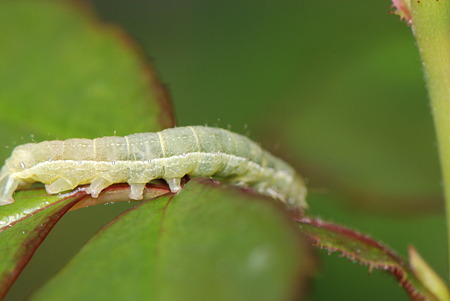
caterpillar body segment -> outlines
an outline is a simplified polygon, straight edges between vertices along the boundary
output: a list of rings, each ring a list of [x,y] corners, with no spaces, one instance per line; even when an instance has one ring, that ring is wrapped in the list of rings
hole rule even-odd
[[[73,189],[79,185],[91,184],[85,191],[93,197],[97,197],[101,191],[112,184],[127,182],[131,185],[130,199],[142,199],[145,184],[155,179],[161,178],[167,181],[172,192],[181,190],[180,180],[184,175],[211,177],[239,185],[249,186],[261,193],[278,199],[293,207],[306,207],[305,199],[306,189],[302,179],[288,164],[272,155],[246,137],[223,129],[198,126],[166,129],[156,133],[140,133],[122,137],[105,137],[93,139],[75,139],[48,141],[17,146],[10,157],[6,161],[0,173],[0,205],[13,203],[13,194],[15,190],[25,188],[35,181],[44,183],[48,193],[53,194]]]

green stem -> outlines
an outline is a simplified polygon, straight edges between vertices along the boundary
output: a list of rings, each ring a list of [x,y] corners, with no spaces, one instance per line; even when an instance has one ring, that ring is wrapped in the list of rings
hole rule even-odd
[[[411,0],[412,20],[413,31],[415,35],[422,59],[425,73],[434,121],[436,129],[439,148],[444,188],[446,199],[447,229],[447,238],[450,231],[450,0]],[[449,249],[449,262],[450,264],[450,246]]]

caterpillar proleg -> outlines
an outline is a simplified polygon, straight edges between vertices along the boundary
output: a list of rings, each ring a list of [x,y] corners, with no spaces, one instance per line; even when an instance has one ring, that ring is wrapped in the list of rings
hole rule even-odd
[[[20,145],[15,148],[0,172],[0,205],[14,203],[13,194],[16,189],[26,188],[33,182],[44,182],[48,194],[54,194],[73,189],[79,185],[91,184],[85,191],[95,198],[100,194],[102,190],[115,183],[127,182],[131,189],[129,197],[137,200],[142,199],[145,184],[155,179],[165,179],[173,193],[181,189],[180,180],[184,175],[210,177],[237,185],[251,187],[260,193],[280,200],[292,207],[306,207],[305,197],[306,188],[302,179],[288,164],[272,155],[246,137],[223,129],[200,126],[192,126],[166,129],[156,133],[138,133],[123,137],[105,137],[93,139],[75,139],[48,141]]]

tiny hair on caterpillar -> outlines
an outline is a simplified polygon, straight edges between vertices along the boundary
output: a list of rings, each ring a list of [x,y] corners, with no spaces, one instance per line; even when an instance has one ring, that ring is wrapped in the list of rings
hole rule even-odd
[[[91,184],[85,191],[95,198],[106,188],[115,183],[128,183],[130,187],[130,199],[141,200],[146,183],[156,179],[164,179],[168,184],[172,192],[177,192],[181,189],[180,180],[185,175],[196,177],[209,177],[240,186],[250,187],[260,193],[282,201],[290,207],[299,208],[306,208],[306,188],[303,180],[291,166],[262,149],[259,145],[246,137],[223,129],[200,126],[170,128],[156,133],[139,133],[121,137],[104,137],[93,139],[78,139],[58,140],[24,144],[16,147],[0,171],[0,205],[10,204],[14,202],[13,195],[16,190],[26,188],[36,181],[45,184],[47,193],[54,194],[73,189],[79,185]]]

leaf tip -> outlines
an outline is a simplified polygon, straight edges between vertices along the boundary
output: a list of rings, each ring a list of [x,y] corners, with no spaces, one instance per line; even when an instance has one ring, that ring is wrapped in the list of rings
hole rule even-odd
[[[411,8],[411,4],[410,0],[392,0],[392,4],[391,8],[393,8],[393,12],[392,10],[391,13],[399,16],[401,20],[405,20],[408,25],[411,26],[412,22]]]

